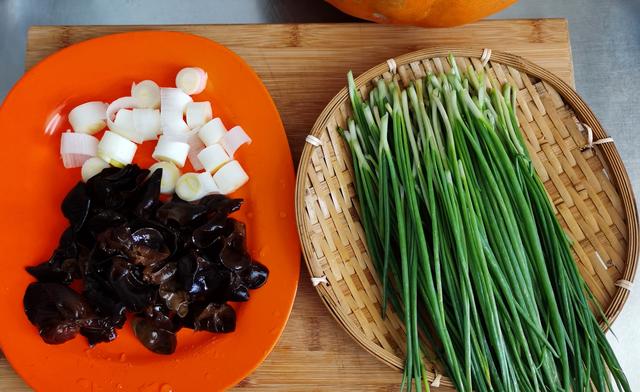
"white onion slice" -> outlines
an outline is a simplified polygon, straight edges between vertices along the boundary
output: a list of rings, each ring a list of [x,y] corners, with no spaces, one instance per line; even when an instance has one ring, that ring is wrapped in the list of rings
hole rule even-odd
[[[110,131],[106,131],[103,136],[98,145],[97,152],[97,156],[114,166],[119,167],[123,167],[133,161],[133,158],[137,149],[137,145],[131,141],[120,135]]]
[[[65,168],[73,168],[82,166],[85,161],[97,154],[98,139],[93,136],[86,134],[67,131],[67,132],[62,133],[61,138],[60,153],[63,160],[63,164]]]
[[[102,130],[106,125],[105,121],[108,105],[102,102],[87,102],[76,107],[69,112],[68,119],[74,131],[78,133],[84,133],[92,135]]]
[[[232,158],[239,147],[245,144],[251,144],[252,140],[240,126],[235,126],[226,133],[223,138],[221,143],[231,158]]]
[[[136,99],[136,100],[140,108],[145,108],[157,109],[160,105],[160,88],[157,83],[151,80],[145,80],[137,84],[135,83],[132,84],[131,92],[131,96]]]
[[[234,160],[229,162],[220,168],[213,176],[213,178],[221,193],[226,195],[234,192],[246,183],[250,179],[242,167],[239,162]]]
[[[178,196],[183,200],[188,201],[194,201],[199,199],[205,196],[206,192],[199,178],[197,173],[190,172],[182,175],[178,180],[176,184],[175,191]]]
[[[176,86],[187,94],[192,95],[198,94],[202,92],[206,86],[208,76],[206,72],[201,68],[195,67],[187,67],[179,71],[176,77]]]
[[[110,167],[110,165],[102,159],[98,157],[92,157],[85,161],[81,168],[81,172],[82,180],[86,183],[89,179],[98,174],[106,168]]]
[[[147,108],[137,108],[132,110],[132,115],[133,125],[136,133],[140,135],[142,141],[155,140],[160,132],[161,118],[159,110]]]
[[[162,169],[162,175],[161,179],[160,192],[163,194],[173,194],[175,187],[177,181],[181,174],[179,169],[171,162],[155,162],[149,169],[150,173],[153,173],[155,170]]]
[[[200,127],[212,119],[212,108],[210,102],[192,102],[186,105],[186,123],[191,129]]]
[[[203,169],[204,167],[200,161],[197,156],[205,147],[204,145],[198,136],[198,128],[190,131],[182,133],[178,133],[166,134],[162,136],[168,140],[178,141],[189,144],[189,152],[187,156],[193,168],[198,171]]]
[[[198,133],[199,137],[207,147],[215,144],[220,143],[223,137],[227,131],[225,126],[220,118],[214,118],[201,127]]]
[[[152,155],[153,158],[159,161],[168,161],[174,163],[177,167],[181,168],[184,166],[189,150],[189,144],[173,140],[164,135],[160,137]]]
[[[223,147],[219,144],[214,144],[203,149],[197,156],[207,172],[214,173],[223,165],[230,161],[230,157],[225,151]]]
[[[108,107],[106,113],[106,118],[108,127],[111,131],[115,131],[117,127],[114,123],[115,117],[118,112],[123,109],[128,109],[137,108],[137,104],[136,100],[132,97],[121,97],[112,102]]]
[[[220,193],[219,189],[212,176],[210,172],[203,172],[198,174],[198,179],[204,191],[205,195],[215,193]]]

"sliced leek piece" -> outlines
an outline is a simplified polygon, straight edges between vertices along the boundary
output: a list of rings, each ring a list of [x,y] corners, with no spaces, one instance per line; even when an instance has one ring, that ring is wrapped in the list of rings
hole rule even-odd
[[[163,134],[183,133],[189,131],[189,127],[184,120],[184,114],[188,103],[192,102],[192,98],[181,90],[176,88],[161,88],[161,114],[161,129]]]
[[[137,108],[132,110],[132,114],[133,126],[137,134],[139,134],[142,141],[156,140],[160,131],[160,126],[161,122],[160,117],[160,112],[158,109],[142,108]]]
[[[104,129],[106,125],[107,111],[108,106],[106,103],[94,101],[95,102],[87,102],[76,107],[69,112],[68,117],[69,122],[74,131],[78,133],[83,133],[92,135]]]
[[[252,140],[243,129],[243,128],[239,126],[235,126],[226,133],[223,137],[221,143],[230,157],[234,157],[235,153],[239,147],[245,144],[251,144]]]
[[[229,155],[225,152],[224,148],[219,144],[214,144],[203,149],[197,156],[197,157],[204,167],[207,172],[214,173],[223,165],[227,163],[230,159]]]
[[[148,108],[155,109],[159,108],[160,104],[160,88],[157,83],[151,80],[145,80],[137,84],[135,83],[132,84],[131,95],[137,102],[140,108]]]
[[[202,126],[198,132],[198,135],[205,145],[206,146],[210,146],[221,142],[223,138],[227,131],[221,119],[219,118],[214,118]]]
[[[194,67],[187,67],[180,70],[176,76],[176,86],[187,94],[192,95],[198,94],[202,92],[206,86],[207,79],[208,75],[202,68]]]
[[[184,174],[178,179],[176,183],[175,190],[176,194],[183,200],[188,201],[192,201],[197,200],[203,197],[206,193],[197,173],[190,172]]]
[[[110,167],[109,163],[106,162],[102,159],[98,157],[92,157],[85,161],[81,169],[81,174],[82,180],[86,183],[88,180],[101,172],[106,168]]]
[[[221,167],[213,176],[213,178],[221,193],[226,195],[234,192],[244,185],[249,179],[247,174],[237,160],[233,160]]]
[[[60,154],[77,154],[95,156],[97,151],[98,143],[98,139],[95,137],[87,134],[71,132],[70,130],[61,134]]]
[[[160,91],[160,107],[161,111],[167,110],[172,112],[176,112],[184,114],[186,107],[188,103],[193,102],[193,99],[183,91],[177,88],[161,88]]]
[[[186,109],[186,122],[188,126],[192,129],[200,127],[212,119],[212,108],[210,102],[204,101],[206,102],[192,102],[187,104]]]
[[[156,170],[161,169],[162,171],[160,190],[161,194],[173,194],[175,190],[176,183],[181,174],[180,170],[171,162],[162,161],[154,163],[149,169],[150,173],[152,173]]]
[[[108,163],[117,167],[123,167],[132,162],[138,146],[133,142],[118,134],[110,131],[105,131],[105,132],[97,147],[97,156],[101,158]]]
[[[202,172],[198,174],[198,178],[203,188],[204,194],[220,193],[219,189],[212,176],[210,172]]]
[[[188,158],[194,170],[198,171],[204,168],[197,156],[205,147],[200,139],[197,134],[199,129],[194,129],[184,133],[168,134],[164,135],[166,138],[182,142],[189,144],[189,149]]]
[[[136,131],[134,117],[132,109],[120,109],[116,114],[115,118],[113,122],[114,125],[111,129],[111,131],[120,135],[137,144],[143,143],[143,138],[141,134]]]
[[[122,97],[117,99],[110,103],[107,109],[106,115],[107,125],[111,131],[115,128],[114,121],[116,115],[120,110],[125,109],[131,109],[137,107],[137,101],[132,97]]]
[[[88,134],[78,133],[68,131],[61,134],[61,139],[60,152],[63,162],[64,168],[70,168],[81,167],[87,159],[97,155],[98,139],[93,136]]]
[[[160,138],[154,150],[152,157],[158,161],[166,161],[174,163],[177,167],[181,168],[184,166],[189,150],[189,144],[182,142],[173,140],[165,135],[160,137]]]

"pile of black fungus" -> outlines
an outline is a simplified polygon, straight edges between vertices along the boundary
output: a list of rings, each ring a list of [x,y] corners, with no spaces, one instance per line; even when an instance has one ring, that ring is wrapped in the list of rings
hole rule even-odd
[[[28,286],[23,300],[25,312],[31,323],[35,325],[44,341],[50,344],[60,344],[80,334],[86,337],[90,345],[114,340],[131,312],[133,331],[142,344],[154,353],[169,354],[176,350],[176,332],[183,327],[217,333],[234,332],[236,321],[235,310],[227,303],[248,301],[252,290],[263,286],[268,276],[268,269],[251,258],[246,249],[246,233],[244,224],[228,216],[240,208],[242,200],[228,198],[222,195],[208,195],[195,204],[184,201],[175,196],[166,202],[160,200],[161,171],[150,172],[133,164],[122,168],[107,168],[86,183],[79,182],[63,200],[62,211],[70,225],[62,234],[57,247],[48,261],[26,270],[38,280]],[[73,281],[82,281],[81,293],[69,287]]]

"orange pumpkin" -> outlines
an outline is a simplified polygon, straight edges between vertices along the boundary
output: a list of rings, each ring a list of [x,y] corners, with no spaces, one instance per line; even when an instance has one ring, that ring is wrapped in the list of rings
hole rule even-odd
[[[360,18],[380,23],[405,24],[429,27],[449,27],[468,23],[478,20],[503,9],[517,1],[518,0],[325,0],[347,14]]]

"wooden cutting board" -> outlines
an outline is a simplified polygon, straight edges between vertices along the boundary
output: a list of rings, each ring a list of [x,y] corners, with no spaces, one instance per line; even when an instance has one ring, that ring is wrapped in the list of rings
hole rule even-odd
[[[304,144],[305,136],[326,104],[345,84],[347,70],[352,69],[356,75],[389,58],[422,48],[456,46],[497,49],[518,54],[552,71],[573,86],[573,71],[567,21],[563,19],[539,20],[507,20],[485,21],[453,29],[434,29],[366,24],[206,25],[157,26],[40,26],[29,29],[26,62],[27,70],[46,56],[73,43],[108,34],[127,31],[155,29],[188,32],[212,39],[232,49],[252,66],[269,90],[279,110],[287,133],[296,166]],[[361,391],[368,390],[397,391],[402,374],[380,363],[357,345],[332,318],[311,286],[308,272],[302,268],[299,290],[289,322],[277,346],[260,368],[238,385],[237,389],[305,391],[320,390]],[[0,354],[0,391],[29,391],[29,389]]]

